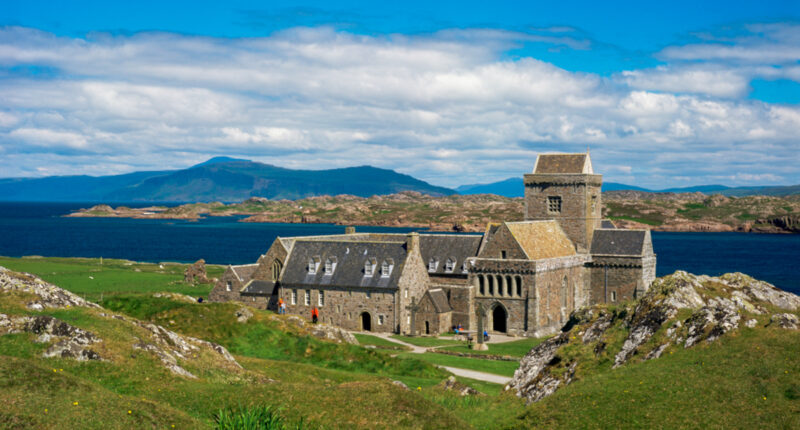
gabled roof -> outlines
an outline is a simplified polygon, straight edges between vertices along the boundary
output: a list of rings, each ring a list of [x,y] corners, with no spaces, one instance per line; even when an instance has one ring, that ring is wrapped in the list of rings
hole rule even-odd
[[[587,153],[581,153],[579,154],[542,154],[538,155],[533,172],[535,174],[593,174],[593,170],[589,154]]]
[[[544,221],[505,222],[504,224],[530,260],[535,260],[568,256],[575,255],[576,252],[573,244],[561,228],[557,221],[551,220]]]
[[[652,253],[652,248],[649,230],[607,229],[596,229],[593,235],[591,247],[591,254],[596,255],[639,256]]]
[[[326,286],[388,288],[397,288],[398,281],[404,265],[407,253],[404,242],[391,242],[336,240],[309,240],[297,239],[285,265],[281,280],[282,285],[307,286]],[[309,273],[308,268],[309,259],[315,259],[318,257],[322,263],[331,257],[336,257],[336,266],[331,274],[326,274],[321,265],[315,273]],[[390,276],[382,276],[381,269],[382,263],[388,259],[393,260],[393,267]],[[372,276],[365,276],[365,262],[373,258],[377,266]]]
[[[447,274],[463,274],[462,269],[462,265],[467,258],[478,256],[479,247],[482,239],[482,235],[430,234],[420,234],[420,253],[426,268],[431,258],[437,259],[439,263],[435,272],[428,272],[432,274],[442,275]],[[446,272],[446,261],[450,258],[456,259],[453,272]]]
[[[257,280],[250,280],[241,291],[242,294],[249,295],[272,295],[274,291],[275,284],[273,281]]]
[[[241,282],[245,282],[249,281],[259,264],[250,264],[248,265],[230,266],[230,268],[234,274]]]
[[[611,220],[605,219],[601,221],[601,227],[599,228],[608,229],[616,229],[616,227],[614,223]]]
[[[427,293],[430,297],[436,311],[438,313],[450,312],[452,309],[447,299],[446,293],[441,289],[430,289]]]

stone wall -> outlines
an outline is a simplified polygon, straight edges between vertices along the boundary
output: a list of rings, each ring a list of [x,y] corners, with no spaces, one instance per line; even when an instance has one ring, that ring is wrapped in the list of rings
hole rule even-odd
[[[594,256],[592,261],[589,265],[591,272],[591,304],[617,302],[636,298],[637,289],[641,294],[648,288],[655,276],[655,257],[626,257]]]
[[[240,280],[230,265],[219,278],[214,287],[209,294],[208,299],[212,302],[217,302],[240,301],[240,291],[248,280]]]
[[[403,271],[398,280],[398,295],[397,310],[396,314],[398,318],[394,322],[396,331],[403,333],[410,333],[410,313],[407,308],[413,301],[418,304],[429,288],[430,282],[427,271],[427,267],[421,256],[419,248],[419,235],[416,233],[412,233],[407,236],[407,242],[406,246],[408,253],[403,267]]]
[[[571,312],[575,310],[578,304],[582,302],[585,294],[585,259],[575,258],[567,258],[563,259],[551,259],[542,261],[535,275],[535,291],[531,306],[534,312],[531,319],[535,322],[529,328],[528,333],[535,335],[549,334],[555,332],[565,324]]]
[[[361,317],[363,313],[367,313],[371,324],[370,331],[377,332],[393,332],[393,323],[395,316],[395,310],[396,290],[390,289],[346,288],[335,287],[315,288],[296,287],[289,285],[280,289],[280,294],[287,306],[287,313],[299,315],[311,320],[311,311],[314,306],[318,308],[321,322],[334,325],[350,330],[363,330]],[[323,292],[323,305],[319,305],[320,292]],[[292,293],[296,291],[296,303],[292,303]],[[306,294],[310,297],[306,306]]]
[[[519,244],[508,229],[505,224],[501,224],[493,235],[487,236],[486,244],[482,248],[478,258],[502,259],[505,251],[505,259],[528,259],[527,254],[520,248]]]
[[[452,309],[451,322],[451,327],[460,324],[465,328],[471,327],[474,319],[474,300],[473,302],[474,288],[470,285],[432,284],[430,288],[440,288],[447,294],[450,305]]]
[[[565,232],[581,252],[588,250],[594,229],[598,228],[602,220],[601,210],[602,206],[601,195],[602,175],[586,174],[526,174],[524,178],[525,190],[525,220],[545,220],[554,219],[558,221]],[[560,214],[549,210],[548,197],[561,197],[561,209]]]
[[[452,319],[452,312],[437,313],[434,305],[427,293],[419,304],[419,308],[415,316],[416,335],[436,335],[450,331]]]

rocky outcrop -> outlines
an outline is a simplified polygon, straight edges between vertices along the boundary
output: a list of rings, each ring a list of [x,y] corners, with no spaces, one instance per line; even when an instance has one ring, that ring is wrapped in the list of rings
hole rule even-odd
[[[253,317],[253,312],[248,309],[244,307],[238,309],[235,314],[236,317],[238,322],[243,323],[247,322],[249,319]]]
[[[25,332],[38,335],[36,342],[41,343],[56,342],[43,353],[43,357],[52,357],[71,358],[79,361],[94,360],[101,360],[100,355],[89,347],[90,345],[100,342],[99,338],[90,332],[81,329],[47,315],[31,316],[9,316],[5,314],[0,314],[0,335]]]
[[[458,392],[460,396],[471,396],[478,395],[483,396],[484,394],[467,385],[458,382],[454,376],[450,376],[449,378],[444,381],[440,384],[442,388],[446,391],[453,391]]]
[[[206,263],[204,259],[200,259],[186,269],[184,273],[184,282],[191,284],[200,283],[208,283],[210,282],[207,276],[205,265]]]
[[[671,348],[691,348],[703,343],[712,342],[744,325],[750,328],[756,327],[759,317],[765,320],[769,308],[778,308],[790,312],[771,314],[768,323],[782,328],[797,329],[800,325],[796,311],[800,309],[800,297],[740,273],[731,273],[719,277],[699,276],[680,271],[656,280],[645,295],[636,302],[609,307],[599,305],[574,312],[561,334],[546,341],[531,350],[522,360],[512,380],[506,387],[530,402],[538,401],[573,381],[583,363],[577,357],[611,361],[613,369],[635,361],[657,359]],[[610,350],[608,345],[619,344],[618,332],[623,329],[627,334],[618,350]],[[567,355],[562,352],[567,345],[571,345]]]
[[[282,319],[298,327],[307,329],[309,334],[320,339],[328,340],[340,343],[345,343],[357,345],[359,344],[358,340],[349,332],[337,327],[324,324],[310,324],[304,318],[292,315],[285,317],[281,317],[273,316],[273,318]]]
[[[31,310],[40,311],[46,309],[54,309],[67,308],[71,306],[76,307],[85,307],[100,308],[97,304],[91,303],[76,295],[44,281],[39,278],[29,274],[10,271],[0,265],[0,292],[16,292],[25,293],[37,296],[37,298],[27,303],[27,308]]]

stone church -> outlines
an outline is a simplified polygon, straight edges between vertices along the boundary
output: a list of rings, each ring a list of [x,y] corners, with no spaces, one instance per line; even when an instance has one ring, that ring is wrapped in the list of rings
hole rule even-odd
[[[491,332],[520,336],[538,336],[558,331],[573,310],[586,305],[632,299],[644,293],[654,279],[656,260],[649,231],[617,229],[610,221],[602,219],[602,176],[594,173],[589,154],[539,154],[532,173],[525,175],[524,220],[489,224],[483,234],[361,233],[349,226],[341,235],[277,238],[254,265],[229,266],[208,297],[213,301],[240,301],[259,308],[276,310],[279,297],[287,304],[287,313],[309,316],[312,308],[318,307],[321,321],[352,330],[410,333],[429,334],[443,333],[458,325],[473,332],[477,327],[476,308],[485,310],[484,326]]]

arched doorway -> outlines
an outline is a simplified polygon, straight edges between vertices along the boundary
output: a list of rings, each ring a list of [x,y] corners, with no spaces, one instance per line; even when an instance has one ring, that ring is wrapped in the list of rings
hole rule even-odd
[[[492,312],[492,330],[496,332],[501,332],[505,333],[507,330],[507,313],[503,306],[498,303],[494,308]]]
[[[367,312],[363,312],[360,317],[361,319],[361,330],[364,331],[371,331],[371,317],[369,313]]]

